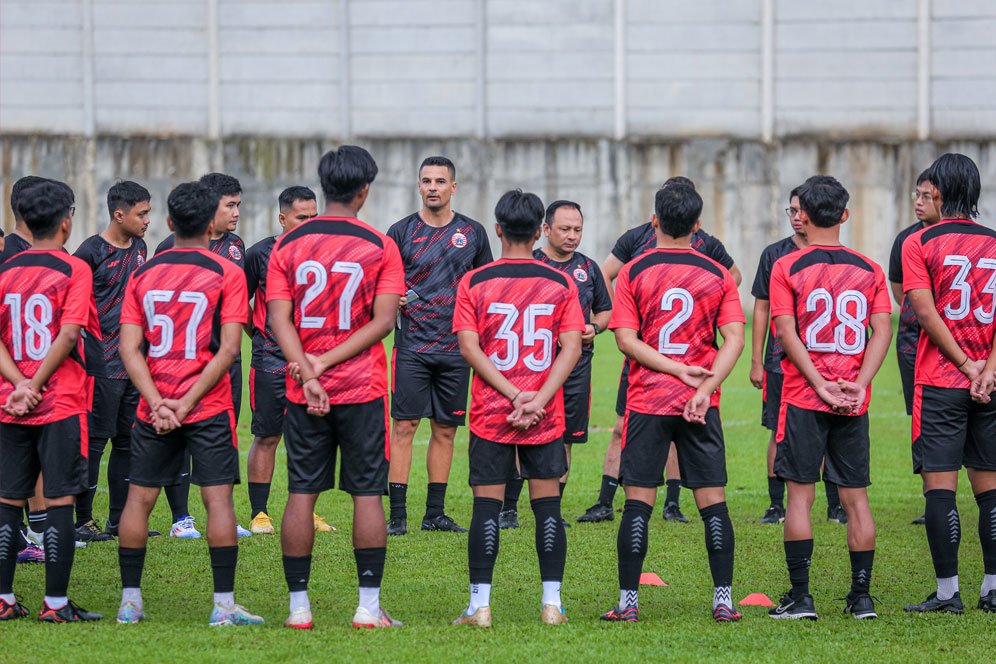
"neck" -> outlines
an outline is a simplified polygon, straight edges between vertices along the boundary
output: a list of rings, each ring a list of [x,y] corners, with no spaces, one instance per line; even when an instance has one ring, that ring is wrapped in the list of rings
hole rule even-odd
[[[425,206],[420,210],[419,215],[422,220],[429,225],[439,227],[445,226],[452,221],[454,215],[449,204],[444,207],[434,210]]]
[[[657,231],[657,248],[682,249],[691,249],[691,234],[676,238]]]
[[[503,259],[532,259],[532,243],[519,243],[513,244],[503,240],[502,247],[502,253],[501,255]]]
[[[842,245],[839,238],[840,228],[839,224],[829,228],[822,228],[811,224],[807,229],[807,245],[836,246]]]
[[[929,227],[936,224],[940,221],[940,218],[934,218],[930,219],[926,219],[920,220],[925,227]]]
[[[131,246],[132,242],[132,236],[124,233],[121,227],[112,221],[107,228],[100,236],[112,245],[122,248],[127,248]]]
[[[185,239],[175,234],[175,248],[184,249],[207,249],[209,246],[209,234],[205,234]]]
[[[57,236],[40,240],[36,240],[32,246],[32,249],[39,250],[57,251],[63,249],[63,241]]]
[[[354,218],[358,210],[347,204],[336,202],[327,202],[324,212],[324,216],[335,217],[343,217]]]
[[[564,253],[551,245],[547,244],[542,249],[543,253],[554,261],[561,262],[567,262],[573,257],[574,253],[573,251]]]
[[[799,248],[805,248],[808,244],[808,239],[805,235],[798,233],[794,233],[792,237],[793,243]]]
[[[30,231],[26,226],[25,222],[21,221],[17,221],[15,224],[14,234],[18,235],[23,239],[30,243],[33,241],[33,237]]]
[[[227,231],[223,231],[219,232],[211,231],[210,236],[210,240],[218,240],[224,237],[227,233]]]

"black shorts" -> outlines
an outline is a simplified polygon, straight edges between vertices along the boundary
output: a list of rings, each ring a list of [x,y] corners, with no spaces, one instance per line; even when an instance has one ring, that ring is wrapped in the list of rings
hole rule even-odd
[[[238,422],[241,413],[242,397],[242,384],[243,380],[242,375],[241,355],[238,355],[230,368],[229,373],[234,407],[235,421]]]
[[[763,400],[761,421],[762,425],[773,432],[777,430],[784,374],[765,370],[764,378],[764,387],[762,395]]]
[[[617,417],[624,417],[626,414],[627,394],[628,388],[629,366],[629,360],[624,361],[617,390],[616,411]]]
[[[914,393],[915,355],[909,355],[901,353],[897,353],[899,370],[906,407],[907,415],[912,415],[913,411]]]
[[[265,437],[282,436],[286,406],[286,375],[262,371],[250,368],[250,405],[252,412],[251,432],[254,436]]]
[[[941,388],[918,384],[915,388],[912,431],[913,442],[912,449],[914,473],[956,471],[963,467],[996,472],[996,392],[989,404],[979,404],[972,400],[968,389]]]
[[[45,498],[59,498],[78,495],[88,488],[88,462],[86,454],[88,439],[87,414],[78,414],[47,424],[31,425],[0,423],[0,497],[15,500],[21,500],[33,497],[39,472],[43,474],[43,493]]]
[[[92,410],[89,417],[89,436],[106,440],[122,434],[130,435],[139,399],[139,393],[130,380],[99,377],[94,377]]]
[[[469,485],[480,486],[504,484],[516,475],[516,456],[519,461],[519,475],[525,479],[550,479],[562,477],[567,470],[567,462],[563,439],[559,438],[548,443],[535,445],[521,445],[497,443],[479,437],[471,432],[469,452]]]
[[[163,435],[157,434],[151,424],[137,420],[132,431],[130,476],[129,481],[135,485],[149,487],[162,487],[176,484],[185,472],[185,458],[188,454],[192,464],[189,481],[200,486],[214,486],[240,483],[239,460],[233,411],[225,411],[201,421],[185,424],[175,430]]]
[[[689,488],[722,487],[727,483],[724,436],[718,408],[708,408],[705,424],[690,423],[677,415],[654,415],[628,411],[623,426],[620,474],[626,485],[641,487],[658,487],[665,484],[665,468],[671,441],[675,443],[682,485]]]
[[[310,416],[305,405],[288,402],[286,411],[284,437],[288,468],[288,488],[290,493],[316,494],[334,487],[337,450],[342,456],[338,487],[351,495],[366,496],[383,495],[387,489],[389,462],[389,443],[386,396],[363,404],[333,404],[326,416]]]
[[[465,360],[459,355],[418,353],[410,351],[395,349],[392,364],[391,417],[397,420],[415,420],[430,418],[442,424],[460,426],[466,422],[467,397],[470,380],[470,370]]]
[[[804,409],[783,402],[780,413],[774,469],[776,476],[784,480],[807,484],[814,484],[820,481],[820,466],[824,467],[823,478],[844,488],[862,488],[870,485],[869,455],[869,423],[867,413],[854,416]]]
[[[564,436],[564,443],[569,444],[579,444],[588,442],[588,429],[590,416],[592,355],[583,353],[578,363],[564,384],[563,392],[566,430]]]

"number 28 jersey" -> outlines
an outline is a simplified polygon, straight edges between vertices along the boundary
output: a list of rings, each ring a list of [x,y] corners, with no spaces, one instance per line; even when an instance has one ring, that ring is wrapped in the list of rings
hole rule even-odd
[[[480,346],[492,363],[520,391],[533,391],[540,389],[547,379],[556,354],[559,335],[564,332],[583,331],[585,327],[576,286],[563,272],[534,260],[501,259],[468,273],[461,279],[457,292],[453,322],[453,332],[470,331],[478,334]],[[475,373],[471,390],[470,430],[478,437],[497,443],[528,445],[550,443],[564,434],[565,424],[562,389],[546,407],[546,417],[526,431],[515,430],[506,420],[512,409],[507,399]]]
[[[873,314],[891,313],[892,307],[883,270],[879,265],[857,252],[842,246],[824,246],[814,245],[780,258],[773,266],[770,289],[771,317],[794,316],[798,333],[817,371],[827,380],[856,380],[863,362],[870,319]],[[782,395],[783,402],[808,410],[833,412],[831,407],[822,400],[791,360],[786,356],[782,361],[784,376]],[[865,402],[855,416],[865,413],[872,394],[869,386]]]

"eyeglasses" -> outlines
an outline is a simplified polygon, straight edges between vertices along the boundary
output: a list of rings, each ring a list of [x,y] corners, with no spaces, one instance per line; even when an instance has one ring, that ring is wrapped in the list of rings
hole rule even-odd
[[[75,210],[76,210],[75,206],[71,206],[69,209],[69,214],[71,217],[75,215]]]
[[[791,218],[796,215],[800,212],[800,208],[790,207],[784,210],[786,214],[789,218]]]
[[[932,202],[932,196],[930,192],[913,191],[911,194],[911,199],[914,203],[921,199],[925,202]]]

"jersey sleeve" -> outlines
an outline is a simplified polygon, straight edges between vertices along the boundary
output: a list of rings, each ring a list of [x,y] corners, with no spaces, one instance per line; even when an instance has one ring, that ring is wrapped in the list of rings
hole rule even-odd
[[[587,326],[581,309],[579,296],[576,285],[572,281],[568,281],[568,292],[560,323],[559,332],[579,331],[583,332]]]
[[[913,235],[903,244],[902,251],[903,288],[905,292],[915,289],[930,289],[932,285],[923,253],[923,247],[917,236]]]
[[[473,265],[474,269],[493,262],[493,256],[486,232],[484,230],[483,226],[478,226],[479,244],[477,252],[474,258]]]
[[[903,242],[905,233],[901,233],[894,241],[890,254],[888,270],[888,279],[890,282],[903,284],[903,269],[902,262]]]
[[[593,299],[591,309],[593,313],[598,313],[611,310],[613,306],[612,300],[599,265],[592,261],[591,264],[593,268],[590,273],[593,286]]]
[[[63,305],[60,322],[61,325],[78,325],[86,327],[91,323],[91,313],[90,304],[93,298],[93,276],[90,270],[74,266]]]
[[[137,279],[131,278],[127,283],[122,305],[120,320],[121,324],[143,325],[143,314],[142,309],[138,300],[137,287]]]
[[[469,285],[470,272],[461,279],[458,286],[455,300],[453,320],[453,332],[466,331],[478,332],[476,316]]]
[[[248,322],[248,295],[245,276],[242,270],[232,266],[226,266],[223,277],[224,281],[222,290],[221,319],[221,324],[234,323],[244,324]]]
[[[164,240],[160,242],[156,249],[155,254],[157,255],[162,252],[173,248],[175,244],[175,239],[173,234],[169,234]]]
[[[246,255],[244,271],[246,282],[247,291],[250,297],[254,297],[258,289],[260,281],[260,252],[251,250]]]
[[[751,291],[752,296],[760,300],[769,300],[771,274],[773,263],[771,259],[771,254],[767,249],[761,254]]]
[[[629,278],[629,271],[624,269],[617,278],[615,292],[616,296],[609,325],[610,329],[626,328],[626,329],[640,330],[640,321],[638,309],[632,290]]]
[[[634,242],[634,235],[631,229],[618,238],[610,253],[617,258],[621,263],[626,263],[633,258],[633,254],[635,250],[633,246]]]
[[[404,224],[402,220],[391,225],[386,234],[395,244],[400,249],[402,242],[403,228]]]
[[[733,258],[727,251],[725,247],[721,241],[713,236],[706,234],[705,245],[703,253],[715,261],[719,263],[728,270],[734,266],[735,262]]]
[[[384,251],[383,262],[377,283],[375,295],[392,294],[402,296],[406,293],[404,265],[397,245],[393,242],[384,242]]]
[[[876,266],[875,277],[875,292],[871,302],[870,314],[883,313],[892,313],[892,304],[884,273],[881,269]]]
[[[770,315],[772,319],[777,316],[784,315],[795,316],[794,297],[788,279],[785,261],[780,260],[773,265],[770,283],[770,296],[771,308]]]
[[[93,243],[88,239],[81,244],[73,255],[82,260],[89,266],[92,272],[96,267],[96,258],[93,249]]]
[[[732,275],[728,272],[724,272],[724,293],[719,308],[716,324],[717,328],[730,323],[745,323],[746,321],[741,302],[738,289]]]
[[[278,300],[293,301],[291,287],[287,279],[286,270],[283,252],[280,251],[282,245],[278,242],[271,252],[267,273],[267,301],[273,301]]]

